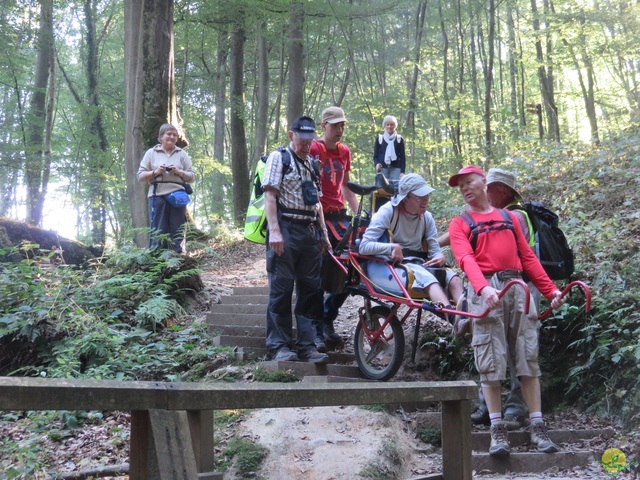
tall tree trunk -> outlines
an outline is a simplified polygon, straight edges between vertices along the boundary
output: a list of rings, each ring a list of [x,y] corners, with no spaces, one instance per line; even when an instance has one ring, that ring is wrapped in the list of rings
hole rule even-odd
[[[458,75],[453,87],[449,88],[449,71],[450,67],[449,48],[450,43],[449,40],[442,8],[441,1],[438,6],[438,12],[440,20],[440,28],[442,36],[443,48],[443,99],[445,106],[445,114],[446,118],[448,135],[452,143],[453,153],[457,160],[461,155],[461,124],[460,105],[452,107],[451,96],[458,94],[463,94],[461,90],[464,73],[464,39],[463,28],[459,9],[460,3],[456,2],[458,17],[456,26],[458,37]]]
[[[464,24],[462,16],[462,5],[460,0],[457,0],[456,4],[457,16],[458,43],[457,47],[458,51],[458,63],[459,61],[458,72],[457,95],[463,98],[465,90],[465,35],[466,27]],[[462,112],[462,106],[457,101],[455,111],[455,122],[452,128],[452,136],[454,144],[454,155],[460,160],[463,151],[461,134]]]
[[[478,49],[476,43],[476,34],[472,25],[469,25],[470,33],[469,37],[470,43],[470,60],[471,86],[473,99],[473,103],[475,111],[479,111],[480,107],[480,98],[478,82],[478,70],[476,67],[478,60]]]
[[[581,90],[586,112],[590,127],[591,142],[595,144],[600,144],[595,103],[594,80],[593,65],[590,56],[584,46],[586,41],[583,37],[582,48],[582,53],[581,55],[584,66],[585,72],[583,75],[583,68],[574,50],[573,45],[564,39],[563,42],[571,56],[578,76],[578,80]],[[586,77],[586,85],[585,82],[585,75]]]
[[[420,0],[417,9],[415,27],[416,26],[414,48],[415,48],[414,57],[414,68],[409,83],[408,92],[409,100],[407,116],[405,124],[407,129],[411,132],[411,137],[415,139],[415,116],[418,105],[416,96],[421,50],[422,39],[423,35],[427,4],[426,0]]]
[[[87,107],[86,112],[89,129],[88,169],[89,173],[88,184],[92,240],[94,244],[104,245],[106,240],[106,173],[108,166],[107,160],[108,150],[108,143],[102,119],[102,108],[100,104],[98,90],[98,42],[94,14],[94,0],[85,0],[84,7],[87,52],[86,63],[87,91]]]
[[[555,101],[553,67],[550,57],[553,48],[551,44],[551,38],[549,32],[547,35],[547,57],[545,61],[545,57],[541,38],[542,36],[539,17],[536,0],[531,0],[531,6],[533,17],[533,27],[536,38],[535,44],[538,63],[538,75],[542,99],[546,114],[548,135],[553,140],[559,142],[560,136],[557,107]],[[545,14],[547,9],[545,0]],[[548,25],[546,30],[549,30]]]
[[[564,37],[562,40],[570,53],[576,69],[586,111],[590,126],[591,143],[600,144],[595,104],[594,75],[593,63],[590,55],[587,50],[587,41],[584,30],[585,24],[585,15],[583,10],[578,14],[578,21],[581,27],[578,43],[580,46],[582,61],[585,71],[584,75],[582,71],[582,67],[572,45]],[[585,83],[585,76],[586,74],[586,86]]]
[[[213,154],[215,161],[222,165],[227,165],[227,160],[225,156],[226,120],[226,109],[228,105],[227,98],[227,62],[229,50],[229,35],[227,30],[224,25],[221,25],[218,35],[215,80],[215,102],[214,125],[214,141]],[[222,176],[216,168],[214,175],[212,205],[224,205],[229,203],[224,201],[225,195],[223,185]]]
[[[28,124],[25,151],[25,180],[27,187],[27,222],[38,226],[42,225],[42,213],[48,185],[48,174],[50,166],[44,153],[44,143],[47,111],[46,106],[47,89],[52,62],[53,50],[53,0],[41,0],[40,23],[38,37],[38,51],[36,64],[34,85],[27,120]]]
[[[484,120],[485,132],[485,149],[487,158],[491,158],[493,154],[493,134],[491,126],[491,105],[492,99],[493,77],[495,30],[495,0],[489,0],[489,35],[487,41],[488,51],[487,60],[485,64],[484,78],[485,82]]]
[[[244,101],[244,56],[245,30],[243,25],[244,19],[243,15],[238,15],[231,36],[230,61],[230,104],[231,162],[232,166],[233,190],[234,222],[239,226],[243,223],[250,196],[249,184],[248,157],[246,142],[245,125],[246,115]]]
[[[511,136],[515,139],[518,133],[519,110],[518,105],[518,90],[517,86],[518,76],[518,70],[517,66],[518,58],[516,39],[516,30],[514,22],[513,8],[509,2],[507,8],[508,47],[510,97],[509,101],[511,114]]]
[[[281,37],[279,61],[280,65],[279,72],[276,99],[273,111],[273,122],[275,125],[273,141],[276,144],[280,135],[280,121],[282,101],[286,71],[286,39],[285,34],[288,29],[288,25],[284,24]]]
[[[266,153],[267,145],[268,107],[269,96],[268,43],[266,37],[266,22],[261,22],[258,27],[259,34],[257,40],[258,70],[258,83],[256,115],[255,144],[255,148],[251,163],[254,165],[259,161],[260,156]]]
[[[290,126],[294,119],[304,114],[304,89],[305,85],[304,64],[304,52],[302,38],[302,32],[304,24],[304,9],[303,4],[298,1],[294,1],[291,5],[289,28],[290,37],[289,50],[289,72],[287,112],[287,125]]]
[[[159,127],[164,123],[171,123],[179,127],[181,123],[178,116],[174,77],[173,20],[173,0],[156,0],[152,2],[141,0],[126,0],[125,5],[125,85],[126,107],[125,160],[127,179],[127,195],[132,216],[132,225],[136,230],[135,239],[138,246],[143,247],[148,243],[148,205],[145,185],[137,181],[136,176],[140,161],[146,149],[156,144]],[[186,145],[186,140],[182,137],[178,145]]]

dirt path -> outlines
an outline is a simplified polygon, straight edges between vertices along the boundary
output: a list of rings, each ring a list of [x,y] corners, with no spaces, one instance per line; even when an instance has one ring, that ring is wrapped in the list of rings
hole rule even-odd
[[[390,479],[412,477],[441,472],[441,451],[420,441],[416,436],[411,414],[403,412],[385,413],[350,406],[338,407],[267,409],[250,412],[239,424],[239,433],[267,447],[269,452],[261,470],[257,472],[258,478],[270,479],[315,480],[370,478]],[[264,258],[264,247],[249,246],[238,263],[228,268],[224,266],[208,273],[212,288],[217,292],[229,293],[234,286],[267,285]],[[512,474],[500,475],[487,472],[474,472],[474,478],[526,480],[592,478],[602,479],[606,477],[600,465],[595,462],[588,467],[565,471],[551,470],[539,475]],[[359,299],[349,298],[336,321],[336,330],[345,337],[353,336],[355,310],[360,304]],[[583,428],[588,422],[581,414],[576,414],[552,419],[563,423],[563,428]],[[411,374],[399,375],[395,380],[411,378]],[[237,478],[230,471],[224,479]],[[346,342],[345,350],[352,348],[351,342]],[[620,474],[617,479],[633,478]]]

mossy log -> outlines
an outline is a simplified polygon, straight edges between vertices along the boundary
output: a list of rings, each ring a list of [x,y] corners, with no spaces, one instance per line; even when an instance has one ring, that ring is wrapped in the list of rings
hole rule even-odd
[[[26,257],[32,257],[36,255],[40,255],[54,262],[78,265],[102,255],[102,247],[89,247],[80,242],[60,236],[57,232],[40,228],[26,223],[0,217],[0,248],[7,249],[32,244],[37,245],[37,248],[29,249],[24,249],[19,252],[14,252],[0,256],[1,261],[18,261]]]

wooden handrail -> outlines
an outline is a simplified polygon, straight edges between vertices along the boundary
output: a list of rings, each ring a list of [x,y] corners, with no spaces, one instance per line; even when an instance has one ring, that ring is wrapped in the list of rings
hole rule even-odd
[[[0,377],[0,411],[49,410],[115,410],[131,412],[131,429],[130,480],[143,480],[151,478],[171,480],[175,468],[190,472],[183,478],[214,479],[222,477],[213,472],[212,415],[213,410],[381,404],[426,403],[438,402],[442,403],[442,428],[443,472],[442,477],[429,477],[456,480],[472,480],[470,402],[477,394],[477,385],[472,381],[423,382],[293,383],[177,383],[18,377]]]
[[[168,410],[203,410],[284,407],[299,407],[380,404],[411,402],[432,402],[474,399],[477,389],[475,382],[469,381],[439,382],[341,383],[338,389],[337,384],[303,383],[179,383],[70,379],[53,379],[22,377],[0,377],[0,410],[121,410],[125,411],[161,409]]]

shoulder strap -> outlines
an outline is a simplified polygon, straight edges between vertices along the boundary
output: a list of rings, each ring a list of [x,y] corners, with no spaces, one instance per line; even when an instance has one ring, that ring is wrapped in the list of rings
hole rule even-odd
[[[394,206],[391,220],[389,232],[391,238],[390,239],[393,243],[395,234],[399,220],[399,211],[397,206]]]
[[[379,134],[378,137],[378,141],[381,146],[383,142],[383,134]]]
[[[515,234],[515,230],[509,213],[502,209],[496,209],[504,220],[492,220],[476,223],[471,214],[467,211],[463,212],[460,217],[469,227],[471,231],[469,239],[472,249],[475,251],[477,244],[477,238],[479,233],[486,233],[493,230],[509,229]]]
[[[507,223],[511,225],[511,228],[509,229],[514,230],[513,225],[511,217],[508,212],[503,209],[495,209],[499,212],[503,219],[505,223]]]
[[[285,147],[281,147],[277,149],[281,154],[282,161],[283,167],[283,176],[286,172],[285,173],[285,168],[288,172],[291,162],[291,156],[287,148]]]

